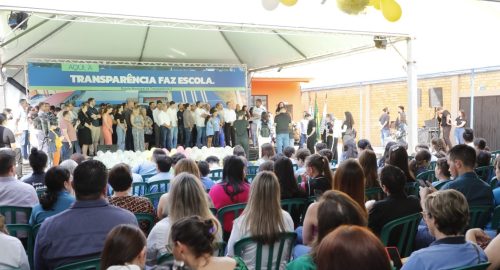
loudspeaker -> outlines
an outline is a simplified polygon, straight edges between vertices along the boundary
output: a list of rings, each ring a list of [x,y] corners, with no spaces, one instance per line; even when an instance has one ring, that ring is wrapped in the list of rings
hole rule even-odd
[[[434,108],[443,106],[443,91],[442,87],[435,87],[429,89],[429,107]]]
[[[105,153],[106,152],[108,151],[112,152],[116,152],[118,150],[118,146],[116,145],[98,145],[97,147],[97,151],[101,151]]]

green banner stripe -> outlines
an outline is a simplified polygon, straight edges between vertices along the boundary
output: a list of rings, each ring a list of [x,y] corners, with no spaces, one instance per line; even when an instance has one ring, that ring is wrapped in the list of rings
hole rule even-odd
[[[61,63],[61,69],[62,71],[79,72],[98,72],[100,71],[99,66],[99,64],[89,63]]]
[[[135,91],[244,91],[247,89],[244,87],[111,87],[107,86],[99,87],[72,86],[71,86],[30,86],[29,89],[34,90],[55,90],[53,91],[61,90],[72,91],[76,90],[97,91],[124,91],[128,90]]]

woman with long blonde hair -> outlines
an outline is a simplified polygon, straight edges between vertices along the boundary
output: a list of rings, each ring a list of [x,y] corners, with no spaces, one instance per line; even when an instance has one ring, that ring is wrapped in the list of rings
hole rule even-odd
[[[293,220],[289,214],[281,208],[280,199],[280,185],[276,175],[272,172],[264,171],[257,174],[251,185],[250,196],[249,200],[241,216],[234,221],[232,231],[228,243],[228,256],[241,256],[245,263],[250,269],[255,267],[256,253],[257,246],[253,245],[247,246],[242,254],[235,254],[234,250],[234,246],[237,241],[246,237],[253,237],[258,242],[266,245],[275,243],[279,238],[280,233],[285,232],[293,232],[294,228]],[[289,258],[290,254],[286,254],[281,257],[281,265],[280,269],[285,267],[286,263]],[[273,265],[276,265],[278,252],[275,252],[273,258]],[[267,253],[267,248],[263,248],[263,254]],[[267,261],[263,260],[262,264],[267,266]],[[274,250],[278,250],[277,245]]]
[[[167,248],[168,241],[170,234],[171,225],[181,218],[197,215],[205,219],[212,219],[215,225],[217,233],[215,241],[222,242],[222,229],[220,224],[210,210],[208,203],[206,194],[200,180],[193,175],[188,173],[180,173],[172,180],[171,189],[167,198],[168,202],[168,217],[165,217],[154,226],[149,235],[147,241],[147,265],[152,266],[156,264],[156,260],[160,255],[173,252]]]

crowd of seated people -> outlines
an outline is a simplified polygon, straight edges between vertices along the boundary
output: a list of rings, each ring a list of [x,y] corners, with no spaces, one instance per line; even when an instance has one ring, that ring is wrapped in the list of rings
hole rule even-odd
[[[483,139],[477,139],[476,148],[463,144],[452,147],[443,157],[439,148],[432,151],[425,145],[419,146],[414,156],[409,156],[405,145],[389,142],[379,161],[368,140],[358,145],[359,158],[347,158],[333,166],[333,152],[318,143],[313,154],[307,149],[284,149],[283,154],[276,154],[271,144],[262,146],[262,156],[258,164],[247,161],[244,149],[234,148],[234,154],[219,161],[215,156],[196,162],[179,153],[169,157],[162,150],[154,151],[151,161],[144,162],[131,169],[128,164],[119,164],[108,170],[99,160],[80,160],[77,156],[47,170],[47,154],[34,148],[29,158],[34,173],[23,181],[15,179],[15,153],[10,150],[0,150],[0,206],[32,207],[31,215],[18,217],[17,222],[39,227],[31,260],[24,251],[27,241],[17,234],[10,236],[8,229],[13,215],[0,216],[0,245],[8,248],[8,252],[0,252],[0,264],[16,269],[35,269],[53,269],[71,263],[100,258],[100,269],[141,269],[166,266],[182,260],[184,269],[258,269],[267,269],[268,264],[284,269],[392,269],[384,246],[398,246],[401,230],[391,233],[388,242],[384,243],[379,239],[388,223],[421,212],[422,219],[415,234],[416,247],[403,265],[403,269],[449,269],[489,262],[491,270],[500,267],[500,238],[480,229],[470,227],[471,206],[490,206],[489,210],[478,224],[481,229],[490,220],[493,208],[500,203],[500,187],[490,185],[491,177],[500,175],[500,157],[496,157],[490,175],[482,179],[475,171],[480,165],[489,166],[492,155]],[[148,193],[161,194],[156,203],[144,196],[133,195],[132,186],[137,182],[153,183],[160,180],[170,181],[164,189],[148,189]],[[216,215],[221,208],[241,203],[239,210]],[[380,188],[380,194],[373,200],[365,195],[366,189]],[[136,214],[148,214],[154,218],[154,224],[138,220]],[[249,167],[259,164],[257,175],[247,178]],[[285,208],[284,200],[296,200],[303,205]],[[215,181],[211,179],[213,170],[222,170],[222,177]],[[280,243],[286,235],[297,237],[285,242],[284,248],[280,248]],[[416,179],[424,172],[433,173],[432,178]],[[243,245],[241,240],[252,238],[252,243]],[[273,256],[260,256],[273,250]]]

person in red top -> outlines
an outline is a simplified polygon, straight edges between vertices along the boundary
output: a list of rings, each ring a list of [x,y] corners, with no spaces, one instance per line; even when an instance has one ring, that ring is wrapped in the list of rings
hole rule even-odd
[[[61,130],[63,138],[62,157],[62,161],[69,159],[72,154],[73,154],[77,141],[76,129],[75,127],[79,125],[79,121],[77,121],[74,126],[71,121],[72,119],[72,115],[70,111],[63,111],[63,117],[60,122],[59,126]]]
[[[236,156],[229,156],[224,159],[223,173],[222,182],[213,186],[209,193],[215,207],[217,209],[233,204],[244,203],[248,201],[250,190],[250,186],[246,181],[246,163],[243,158]],[[233,213],[227,213],[224,217],[223,231],[225,236],[229,236],[232,228],[234,218],[235,218]]]

